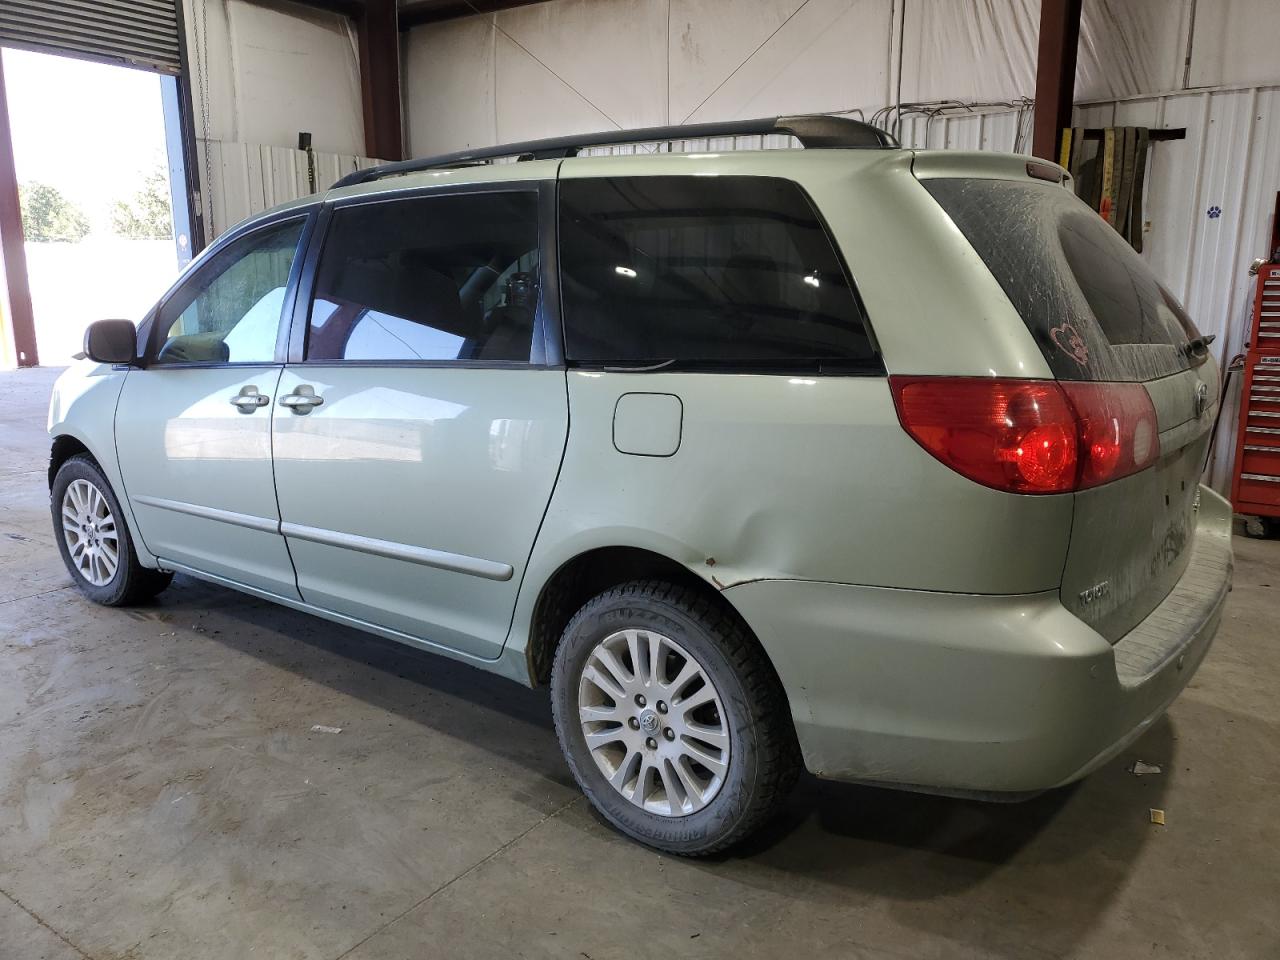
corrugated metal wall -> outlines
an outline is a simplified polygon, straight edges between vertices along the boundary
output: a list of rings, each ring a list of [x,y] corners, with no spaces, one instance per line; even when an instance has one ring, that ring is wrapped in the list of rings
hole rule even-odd
[[[197,149],[201,179],[207,183],[202,200],[207,237],[211,240],[247,217],[284,202],[310,194],[307,155],[301,150],[250,143],[198,140]],[[317,191],[322,193],[344,174],[381,162],[370,158],[316,151],[314,155]]]

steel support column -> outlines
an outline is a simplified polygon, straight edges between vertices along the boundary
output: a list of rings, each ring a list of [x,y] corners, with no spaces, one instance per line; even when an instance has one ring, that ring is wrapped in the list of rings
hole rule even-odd
[[[400,43],[396,0],[365,0],[356,19],[359,39],[360,70],[366,153],[372,158],[384,160],[403,160],[402,120],[400,84]]]
[[[5,338],[11,337],[13,356],[20,368],[39,365],[26,262],[21,213],[4,79],[3,56],[0,51],[0,330]],[[8,354],[7,348],[0,355]]]
[[[1071,124],[1082,0],[1042,0],[1036,85],[1033,136],[1033,154],[1056,163],[1061,130]]]

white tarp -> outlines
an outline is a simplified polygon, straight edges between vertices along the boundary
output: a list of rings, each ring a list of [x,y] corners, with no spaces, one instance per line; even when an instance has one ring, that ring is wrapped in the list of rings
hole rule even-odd
[[[353,155],[364,153],[363,123],[358,62],[354,33],[348,17],[293,4],[243,0],[185,0],[184,9],[196,136],[203,139],[296,148],[299,131],[311,132],[316,150]]]
[[[1040,4],[1037,0],[551,0],[545,3],[411,29],[405,41],[405,105],[412,153],[421,154],[560,133],[799,112],[871,111],[896,101],[900,83],[902,101],[1017,101],[1034,95]],[[1113,99],[1178,91],[1185,85],[1259,84],[1280,81],[1280,59],[1274,55],[1274,38],[1280,35],[1280,2],[1271,0],[1085,0],[1078,59],[1077,100]]]

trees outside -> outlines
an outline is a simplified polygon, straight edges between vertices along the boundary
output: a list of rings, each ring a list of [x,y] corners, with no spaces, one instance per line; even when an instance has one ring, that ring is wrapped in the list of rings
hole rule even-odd
[[[90,232],[90,223],[84,212],[54,187],[38,181],[19,184],[19,195],[24,236],[27,241],[48,242],[52,241],[79,242]]]
[[[164,167],[158,164],[145,176],[142,187],[130,200],[115,200],[110,211],[110,221],[112,232],[119,236],[132,239],[170,239],[172,235],[172,222],[168,179]]]
[[[81,207],[70,200],[54,186],[38,181],[31,181],[18,186],[25,240],[37,242],[61,241],[74,243],[84,239],[93,229],[89,218]],[[129,198],[115,200],[106,211],[111,234],[127,239],[171,239],[173,234],[168,180],[164,165],[156,164],[143,178],[142,187]]]

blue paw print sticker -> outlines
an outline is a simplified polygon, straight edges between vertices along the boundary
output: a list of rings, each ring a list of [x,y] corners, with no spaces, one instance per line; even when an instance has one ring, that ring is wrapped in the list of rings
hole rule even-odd
[[[1214,205],[1209,207],[1207,213],[1208,219],[1216,219],[1220,217],[1222,212],[1220,206]]]

